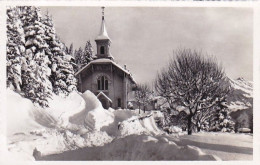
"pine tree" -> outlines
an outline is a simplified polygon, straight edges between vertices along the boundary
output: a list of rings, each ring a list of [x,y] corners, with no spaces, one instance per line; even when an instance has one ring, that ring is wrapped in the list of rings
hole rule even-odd
[[[83,55],[84,55],[82,58],[82,64],[85,65],[91,61],[93,60],[93,51],[94,53],[93,48],[90,42],[91,41],[86,41],[88,42],[86,43]]]
[[[73,56],[73,43],[71,43],[68,54],[72,56]]]
[[[82,60],[84,59],[82,58],[83,56],[83,49],[80,47],[76,53],[75,56],[75,61],[78,67],[79,70],[82,66],[83,62]]]
[[[7,57],[6,55],[7,61],[7,87],[9,87],[15,90],[20,91],[21,89],[20,87],[22,83],[21,74],[22,62],[21,58],[23,55],[25,50],[24,45],[24,33],[23,31],[21,22],[18,16],[18,11],[16,7],[10,8],[12,7],[8,7],[7,12]]]
[[[41,16],[39,8],[31,6],[21,6],[23,7],[8,8],[7,13],[7,86],[19,92],[21,87],[21,94],[33,101],[35,103],[43,107],[48,107],[48,100],[51,96],[53,91],[58,94],[62,93],[66,95],[75,90],[76,90],[76,80],[74,76],[74,71],[72,66],[73,60],[72,56],[66,53],[66,46],[60,40],[56,34],[54,26],[51,17],[47,14],[45,18]]]
[[[233,121],[232,120],[230,115],[229,114],[230,112],[225,104],[219,104],[216,108],[215,112],[213,116],[203,123],[203,129],[209,131],[216,131],[229,132],[233,132],[235,128],[235,122]]]
[[[77,63],[78,69],[78,70],[85,66],[86,65],[93,60],[93,48],[89,40],[86,44],[84,50],[80,47],[77,51],[76,49],[74,54],[75,60],[76,65]]]
[[[50,98],[52,94],[52,86],[50,80],[49,82],[49,77],[51,73],[49,66],[50,62],[46,52],[49,52],[48,47],[45,40],[45,26],[42,22],[42,19],[39,8],[34,7],[30,6],[19,7],[21,13],[20,18],[22,22],[25,35],[25,53],[24,57],[27,63],[26,64],[22,71],[22,90],[25,96],[33,101],[43,107],[48,107],[48,98]]]
[[[69,94],[71,92],[76,89],[76,80],[74,76],[74,71],[71,63],[72,56],[68,54],[68,50],[66,46],[60,40],[57,36],[55,30],[52,19],[47,13],[45,16],[44,21],[43,21],[46,27],[46,41],[50,50],[48,54],[50,59],[51,59],[51,64],[50,66],[52,70],[50,78],[53,88],[53,90],[56,94],[65,96]],[[70,50],[72,51],[73,48],[71,46]]]

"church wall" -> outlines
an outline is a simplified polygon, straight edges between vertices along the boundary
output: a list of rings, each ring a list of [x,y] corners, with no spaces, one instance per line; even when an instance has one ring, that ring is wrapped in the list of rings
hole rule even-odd
[[[88,90],[92,91],[96,96],[100,91],[98,91],[98,87],[97,82],[98,77],[103,75],[107,77],[108,77],[109,81],[108,87],[108,91],[103,91],[112,101],[112,108],[118,109],[118,100],[120,97],[121,101],[121,106],[122,108],[126,108],[127,107],[125,95],[125,91],[123,77],[122,71],[118,70],[119,69],[114,69],[114,71],[97,71],[91,72],[89,71],[83,72],[87,75],[82,75],[82,92]],[[90,70],[91,70],[91,68],[87,69]],[[119,75],[121,74],[122,76]]]
[[[114,92],[113,104],[113,108],[117,108],[118,106],[118,100],[120,97],[121,101],[121,107],[124,108],[124,102],[123,102],[124,100],[123,95],[124,97],[124,92],[125,90],[123,88],[123,77],[119,76],[118,72],[117,74],[118,71],[114,71],[113,77],[114,87],[113,94]]]

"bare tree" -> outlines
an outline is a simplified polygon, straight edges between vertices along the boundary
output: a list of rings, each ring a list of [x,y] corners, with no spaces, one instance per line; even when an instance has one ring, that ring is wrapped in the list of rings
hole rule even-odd
[[[149,104],[151,97],[152,93],[151,90],[147,84],[138,84],[136,89],[135,92],[135,99],[137,102],[139,109],[139,115],[140,113],[141,106],[143,106],[144,110],[145,113],[145,107]]]
[[[216,60],[209,58],[203,57],[201,53],[196,51],[192,51],[189,49],[180,49],[173,53],[176,58],[171,60],[168,67],[158,74],[155,84],[155,88],[158,94],[166,99],[172,107],[175,105],[181,106],[188,110],[189,113],[187,118],[188,122],[188,135],[192,134],[192,121],[197,119],[193,117],[197,115],[198,111],[201,114],[206,113],[210,113],[210,109],[220,102],[224,101],[230,89],[229,84],[224,72],[223,68],[217,64]]]

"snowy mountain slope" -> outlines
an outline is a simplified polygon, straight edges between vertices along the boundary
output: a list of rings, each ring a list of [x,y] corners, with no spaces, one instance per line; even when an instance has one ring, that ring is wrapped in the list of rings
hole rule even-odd
[[[253,107],[253,83],[249,81],[247,81],[242,78],[239,78],[235,80],[229,79],[229,82],[231,86],[231,92],[229,95],[227,99],[227,103],[228,107],[231,111],[235,111],[239,110],[248,109]]]
[[[236,127],[243,128],[250,128],[252,132],[253,128],[253,82],[247,81],[242,78],[238,78],[238,79],[229,81],[231,86],[232,90],[227,99],[228,104],[227,102],[228,107],[231,111],[230,116],[234,119],[236,123]]]

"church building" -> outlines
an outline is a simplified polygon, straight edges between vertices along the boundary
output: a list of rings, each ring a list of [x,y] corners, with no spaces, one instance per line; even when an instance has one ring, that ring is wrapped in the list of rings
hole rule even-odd
[[[95,56],[93,61],[92,61],[82,68],[75,74],[78,80],[78,91],[83,92],[89,90],[95,94],[101,102],[103,107],[107,110],[110,106],[115,109],[120,108],[127,108],[128,102],[133,99],[134,95],[134,91],[133,91],[136,86],[136,84],[130,72],[126,68],[126,66],[122,67],[115,62],[113,57],[110,52],[111,39],[109,37],[105,25],[104,10],[103,6],[101,27],[99,35],[97,36],[95,40],[97,48],[97,52]]]

